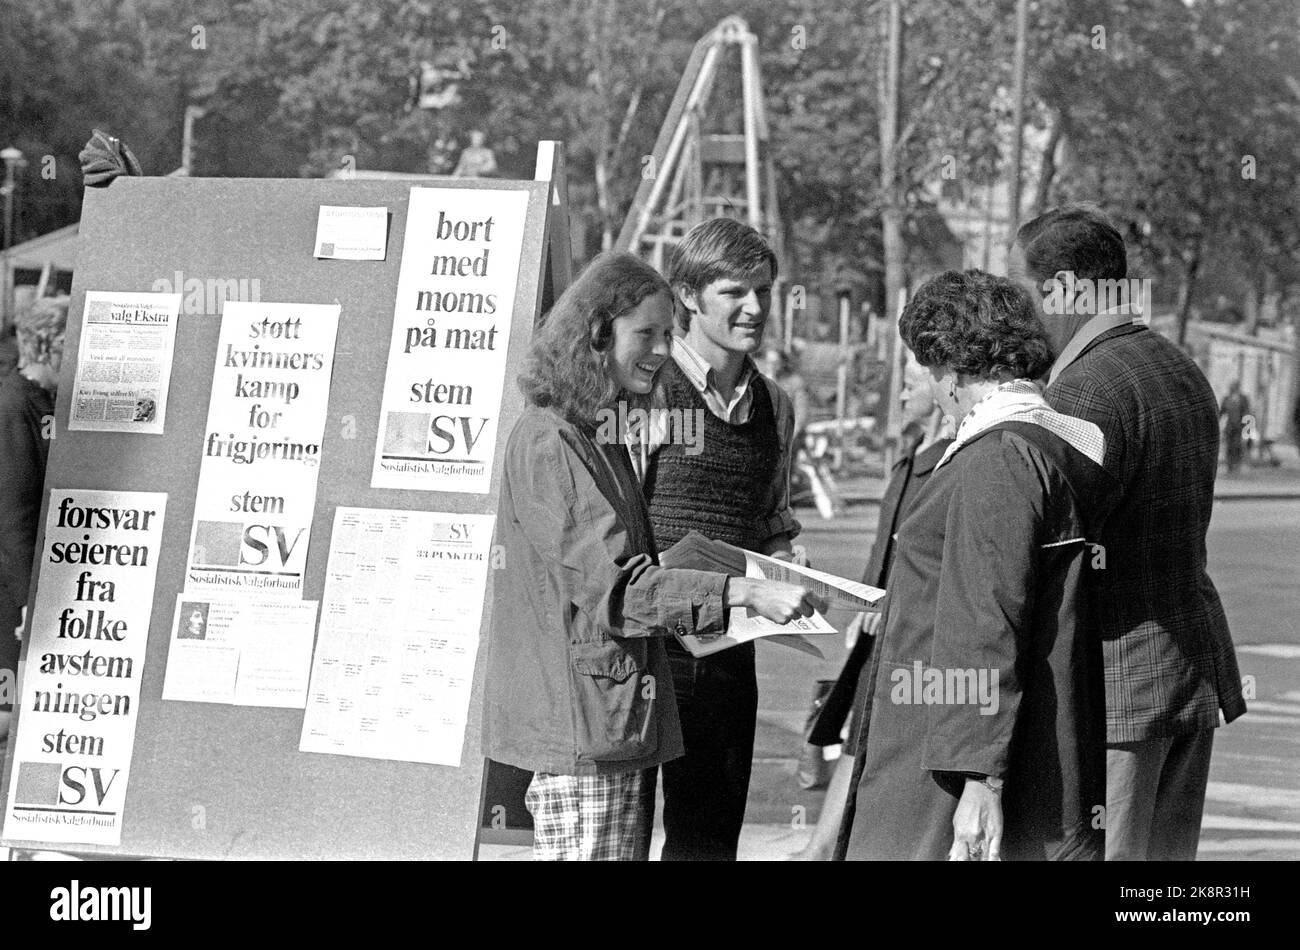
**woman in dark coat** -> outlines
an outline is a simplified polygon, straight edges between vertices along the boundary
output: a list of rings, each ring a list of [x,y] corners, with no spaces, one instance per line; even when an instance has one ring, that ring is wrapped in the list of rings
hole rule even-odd
[[[1088,628],[1083,581],[1095,554],[1086,540],[1108,487],[1099,464],[1105,442],[1097,426],[1051,411],[1034,380],[1047,370],[1053,358],[1031,299],[1016,283],[976,271],[944,273],[919,289],[899,321],[902,338],[932,376],[941,406],[960,422],[956,436],[899,528],[890,580],[890,595],[870,698],[870,711],[855,815],[844,837],[848,858],[912,860],[1100,859],[1103,847],[1099,806],[1104,802],[1103,690],[1099,642]]]
[[[16,315],[19,369],[0,377],[0,678],[8,678],[11,687],[15,679],[21,646],[15,630],[22,626],[30,582],[54,409],[55,390],[61,365],[68,304],[67,298],[42,298]],[[0,702],[0,753],[7,739],[12,703]]]
[[[871,688],[874,646],[883,612],[857,613],[845,633],[849,655],[806,738],[820,759],[822,747],[841,744],[846,723],[850,723],[812,838],[799,857],[804,860],[842,859],[835,844],[843,821],[851,822],[855,804],[857,750],[866,738],[862,720],[868,715],[869,705],[860,698],[863,690]],[[876,532],[862,579],[863,584],[887,590],[896,532],[952,439],[955,424],[937,405],[929,372],[911,359],[906,360],[899,397],[903,450],[892,468],[879,508]],[[857,717],[849,716],[855,706],[860,710]]]

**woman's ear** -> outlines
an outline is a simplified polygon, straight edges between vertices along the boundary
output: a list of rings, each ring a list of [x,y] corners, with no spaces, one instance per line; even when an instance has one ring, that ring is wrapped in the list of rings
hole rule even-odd
[[[613,322],[604,319],[602,315],[598,314],[591,318],[589,325],[589,334],[590,344],[593,350],[602,352],[608,349],[612,340],[613,332]]]

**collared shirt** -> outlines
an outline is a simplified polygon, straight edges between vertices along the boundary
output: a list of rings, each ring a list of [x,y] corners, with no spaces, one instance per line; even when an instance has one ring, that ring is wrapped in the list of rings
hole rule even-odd
[[[742,423],[748,419],[753,403],[751,383],[760,374],[752,360],[746,355],[731,399],[724,397],[716,385],[717,373],[683,338],[675,337],[672,346],[672,356],[692,384],[697,388],[710,410],[719,418],[732,424]]]
[[[1129,304],[1122,304],[1093,317],[1081,327],[1065,346],[1051,368],[1048,379],[1048,385],[1055,381],[1062,371],[1081,355],[1085,348],[1105,332],[1133,322],[1133,316]]]
[[[790,507],[789,496],[790,471],[793,463],[794,411],[792,400],[776,382],[763,375],[749,357],[745,358],[737,384],[731,397],[725,398],[716,385],[716,371],[682,338],[674,337],[670,356],[700,394],[708,409],[718,418],[733,425],[747,422],[752,412],[755,386],[762,383],[768,386],[776,419],[779,450],[778,465],[768,494],[769,502],[766,509],[768,541],[784,533],[792,539],[802,530]],[[650,457],[670,440],[670,417],[664,410],[669,408],[661,385],[657,384],[651,395],[648,432],[642,433],[638,426],[630,426],[625,434],[632,463],[640,483],[644,485],[648,473]]]

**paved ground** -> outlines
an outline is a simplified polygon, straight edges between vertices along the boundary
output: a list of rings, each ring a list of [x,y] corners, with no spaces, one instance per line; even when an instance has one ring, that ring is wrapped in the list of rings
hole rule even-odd
[[[1222,474],[1209,540],[1210,572],[1222,596],[1238,649],[1241,671],[1254,695],[1247,715],[1217,734],[1200,853],[1201,859],[1300,859],[1300,620],[1300,460],[1289,446],[1282,469],[1249,469],[1233,479]],[[820,812],[824,792],[799,789],[795,776],[802,727],[816,678],[834,678],[845,655],[841,637],[820,638],[827,656],[824,662],[769,643],[759,647],[760,708],[754,772],[741,851],[741,859],[785,859],[803,847]],[[822,522],[814,512],[803,512],[804,542],[817,566],[852,578],[861,575],[877,516],[873,505],[854,505],[832,522]],[[484,859],[527,860],[528,848],[485,847]],[[831,613],[831,621],[843,627],[848,615]]]

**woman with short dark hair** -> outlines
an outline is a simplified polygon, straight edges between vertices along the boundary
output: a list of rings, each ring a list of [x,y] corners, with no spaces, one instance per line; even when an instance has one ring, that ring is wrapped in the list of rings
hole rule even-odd
[[[15,315],[18,369],[0,377],[0,488],[5,493],[0,506],[0,668],[15,678],[20,646],[16,631],[23,623],[37,536],[49,442],[53,435],[55,392],[61,368],[69,298],[39,298]],[[0,703],[0,751],[7,737],[11,703]]]
[[[1102,433],[1095,425],[1051,411],[1034,380],[1048,369],[1053,357],[1030,296],[1015,282],[975,271],[944,273],[920,287],[900,318],[901,337],[934,380],[936,397],[945,412],[960,421],[956,435],[898,529],[875,682],[861,692],[871,700],[856,814],[841,838],[849,858],[936,860],[1101,859],[1103,844],[1096,808],[1104,803],[1104,706],[1100,646],[1087,626],[1083,573],[1099,562],[1087,539],[1106,495]]]
[[[779,623],[811,614],[822,602],[802,586],[659,566],[646,508],[620,432],[607,424],[619,401],[646,397],[670,350],[673,304],[667,283],[648,265],[625,252],[600,255],[566,290],[535,334],[528,366],[519,383],[529,403],[508,438],[496,527],[504,565],[494,573],[494,611],[486,677],[484,751],[487,758],[535,772],[525,800],[535,822],[534,857],[548,859],[644,859],[642,771],[682,755],[682,736],[663,636],[725,633],[727,607],[746,606]]]

